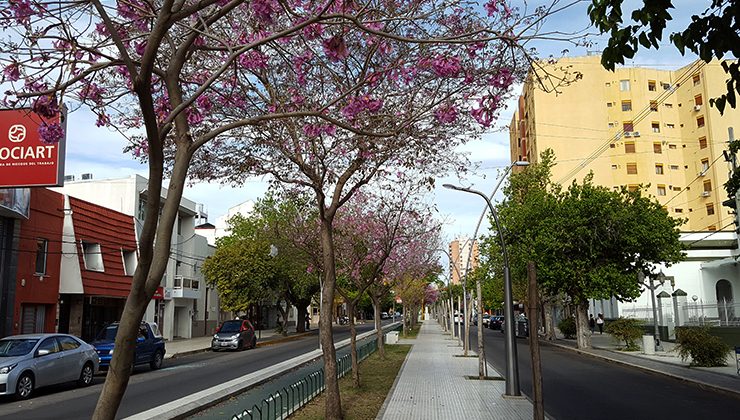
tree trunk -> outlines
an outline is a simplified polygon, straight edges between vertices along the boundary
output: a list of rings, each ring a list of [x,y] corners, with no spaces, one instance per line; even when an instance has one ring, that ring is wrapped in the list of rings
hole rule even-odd
[[[477,328],[478,342],[478,350],[479,372],[479,380],[483,380],[486,376],[485,371],[485,359],[483,337],[483,322],[482,289],[481,282],[479,276],[475,276],[477,277],[476,282],[477,303],[478,309],[478,324]]]
[[[112,355],[111,365],[92,416],[93,420],[110,420],[114,419],[123,397],[129,380],[136,342],[138,329],[146,309],[162,279],[169,259],[173,227],[178,211],[191,155],[188,150],[179,146],[176,152],[175,162],[167,196],[160,217],[160,207],[163,172],[163,157],[161,153],[161,144],[157,141],[152,142],[152,131],[147,129],[147,135],[150,141],[148,198],[144,223],[139,240],[139,262],[132,280],[131,290],[125,304],[115,342],[116,352]]]
[[[347,305],[349,313],[349,318],[351,341],[351,353],[352,375],[354,384],[356,388],[360,387],[359,367],[359,363],[357,351],[357,344],[355,322],[355,307],[354,302],[347,300]]]
[[[554,304],[548,299],[543,302],[544,309],[545,329],[545,340],[551,341],[555,339],[555,326],[553,313],[554,309]]]
[[[465,342],[464,349],[464,356],[467,357],[470,349],[470,316],[472,312],[472,299],[466,298],[465,303],[466,306],[464,310],[465,312],[465,334],[464,338]]]
[[[371,294],[371,299],[373,303],[374,313],[374,320],[376,332],[376,339],[378,350],[378,354],[382,361],[385,359],[384,345],[381,321],[380,299],[373,294]]]
[[[542,391],[542,376],[541,361],[538,334],[538,321],[539,317],[538,310],[539,304],[537,286],[535,262],[530,261],[527,266],[527,270],[529,283],[528,288],[528,304],[527,304],[529,327],[529,339],[532,371],[533,391],[533,420],[544,420],[544,403]]]
[[[591,335],[588,323],[588,316],[587,314],[589,306],[587,302],[585,303],[576,305],[576,324],[577,330],[576,334],[577,340],[577,347],[580,349],[587,349],[591,348]]]
[[[296,332],[299,333],[305,332],[310,329],[306,327],[308,319],[307,314],[307,308],[310,304],[310,300],[296,300],[297,313],[297,317]]]
[[[281,334],[286,337],[288,333],[287,329],[288,315],[288,304],[286,301],[286,306],[285,310],[279,300],[276,305],[276,309],[277,308],[279,313],[282,320],[281,325]]]
[[[402,317],[403,335],[406,336],[408,335],[407,321],[407,318],[408,314],[407,307],[404,303],[402,307],[403,313]]]
[[[326,217],[322,217],[321,230],[321,237],[324,277],[324,285],[321,298],[324,311],[320,314],[321,325],[320,338],[323,356],[326,392],[325,416],[326,420],[341,420],[343,416],[338,383],[336,351],[334,345],[333,339],[332,318],[336,280],[335,253],[333,238],[333,227],[330,219],[326,221]]]

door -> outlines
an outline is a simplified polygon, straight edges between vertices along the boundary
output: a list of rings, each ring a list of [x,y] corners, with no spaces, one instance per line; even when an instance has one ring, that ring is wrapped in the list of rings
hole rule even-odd
[[[36,351],[34,365],[35,369],[35,379],[36,387],[50,385],[64,381],[65,373],[63,368],[57,340],[53,337],[48,337],[42,341]],[[49,354],[40,355],[39,352],[43,350],[48,350]]]
[[[716,291],[717,307],[721,326],[722,325],[727,325],[734,320],[735,316],[734,312],[732,284],[727,279],[720,279],[716,284]]]
[[[152,335],[147,324],[142,324],[139,328],[137,339],[136,354],[136,363],[138,364],[145,363],[149,362],[152,356],[152,350],[153,344],[150,338]]]
[[[80,375],[82,367],[82,359],[80,352],[80,343],[72,337],[63,336],[59,336],[58,341],[60,349],[60,359],[61,368],[64,374],[64,381],[70,381],[77,380]]]
[[[36,305],[22,304],[22,311],[21,334],[44,333],[45,315],[45,305]]]

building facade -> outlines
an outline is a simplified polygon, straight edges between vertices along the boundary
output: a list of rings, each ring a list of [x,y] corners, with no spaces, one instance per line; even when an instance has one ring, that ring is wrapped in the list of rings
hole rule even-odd
[[[173,230],[168,266],[161,283],[161,299],[157,298],[148,307],[144,319],[157,323],[165,339],[186,338],[207,335],[213,332],[218,321],[218,298],[216,293],[206,287],[201,268],[204,260],[213,253],[213,248],[207,246],[207,242],[199,239],[194,227],[207,217],[203,211],[203,206],[183,197],[179,209]],[[63,187],[55,189],[65,194],[95,203],[133,217],[137,234],[141,231],[146,213],[146,206],[149,195],[147,179],[138,175],[117,179],[95,180],[88,174],[80,181],[68,180]],[[163,188],[160,194],[163,199],[167,197],[167,189]]]
[[[665,205],[671,216],[689,219],[681,228],[685,231],[734,230],[732,214],[721,203],[727,197],[722,187],[728,178],[729,168],[722,154],[727,145],[729,127],[740,128],[740,109],[727,108],[723,116],[708,103],[709,99],[719,96],[725,91],[727,77],[719,62],[706,63],[699,61],[674,71],[648,68],[619,68],[613,73],[602,68],[599,55],[563,59],[547,70],[556,77],[574,78],[579,74],[578,80],[560,87],[558,93],[544,91],[533,74],[527,79],[516,111],[509,128],[511,160],[538,161],[540,152],[549,148],[555,152],[556,164],[552,171],[554,181],[566,186],[576,179],[579,183],[592,170],[595,183],[616,189],[623,187],[634,189],[642,186],[646,192]]]
[[[461,284],[468,272],[472,271],[478,266],[479,254],[477,241],[471,239],[466,237],[462,237],[451,241],[449,245],[450,267],[450,273],[452,284]]]

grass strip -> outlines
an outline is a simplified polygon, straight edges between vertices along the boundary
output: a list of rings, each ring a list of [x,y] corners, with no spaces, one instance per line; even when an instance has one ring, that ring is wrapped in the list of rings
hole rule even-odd
[[[401,331],[400,338],[409,339],[413,339],[417,338],[418,335],[421,327],[421,323],[418,323],[415,325],[407,331],[407,334],[403,334]]]
[[[407,345],[385,345],[385,352],[386,357],[383,361],[376,352],[359,364],[361,388],[355,388],[352,379],[351,373],[340,379],[339,383],[342,408],[344,412],[344,418],[348,420],[356,420],[375,419],[393,384],[411,346]],[[289,419],[311,420],[324,418],[324,411],[325,397],[323,393],[293,415]]]

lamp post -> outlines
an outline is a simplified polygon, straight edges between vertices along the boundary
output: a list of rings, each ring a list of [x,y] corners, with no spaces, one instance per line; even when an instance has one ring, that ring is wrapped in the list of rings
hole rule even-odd
[[[501,185],[503,181],[514,166],[525,167],[530,163],[526,161],[515,161],[505,169],[504,173],[500,177],[498,181],[487,200],[487,204],[482,211],[472,236],[472,243],[468,252],[464,276],[465,276],[464,283],[466,284],[472,258],[472,253],[479,229],[488,209],[488,205],[495,195],[498,189]],[[485,375],[484,370],[486,365],[484,359],[485,356],[483,342],[482,313],[483,309],[482,304],[482,290],[479,277],[476,282],[478,313],[478,344],[479,366],[479,375],[482,379]]]
[[[649,278],[650,278],[649,284],[646,284],[646,287],[649,288],[651,293],[652,309],[654,321],[654,337],[656,348],[656,350],[662,351],[662,347],[660,343],[659,328],[659,323],[657,309],[656,299],[655,294],[655,289],[659,286],[656,286],[654,281],[657,277],[661,287],[665,282],[666,277],[661,270],[656,276],[650,274]]]
[[[505,319],[504,324],[505,340],[506,362],[506,390],[505,395],[510,396],[520,396],[517,349],[514,335],[513,320],[512,289],[509,268],[508,254],[506,248],[502,230],[499,221],[498,216],[490,200],[486,195],[479,191],[450,184],[443,184],[445,188],[471,193],[481,196],[486,202],[489,209],[494,219],[502,249],[503,260]]]

